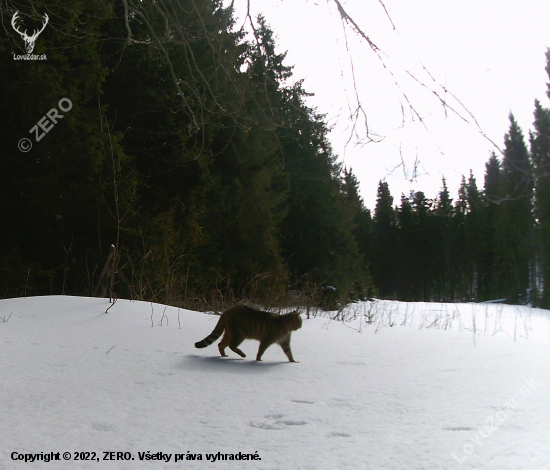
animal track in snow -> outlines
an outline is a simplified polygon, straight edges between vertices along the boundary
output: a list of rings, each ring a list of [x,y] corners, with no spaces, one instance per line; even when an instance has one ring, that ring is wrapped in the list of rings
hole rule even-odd
[[[327,435],[327,437],[351,437],[351,434],[342,432],[338,432],[334,431]]]
[[[368,364],[366,362],[358,361],[337,361],[337,364],[342,365],[347,365],[364,366]]]
[[[262,429],[269,430],[280,430],[285,429],[285,426],[295,426],[306,425],[307,423],[306,421],[285,419],[283,420],[284,415],[282,414],[265,415],[264,417],[268,420],[272,420],[272,422],[250,422],[249,426]]]
[[[272,424],[264,422],[251,422],[250,421],[249,426],[266,430],[280,430],[285,428],[281,425],[277,423],[272,423]]]
[[[328,404],[329,406],[334,407],[353,408],[349,401],[345,399],[336,398],[332,398],[332,402]]]
[[[291,400],[292,402],[304,404],[314,404],[314,402],[313,401],[305,400]]]
[[[105,432],[114,431],[116,430],[115,426],[107,423],[99,423],[95,422],[97,423],[92,423],[92,427],[97,431],[103,431]]]
[[[447,427],[443,428],[443,430],[456,431],[470,431],[475,429],[470,427],[464,426],[454,426],[452,427]]]

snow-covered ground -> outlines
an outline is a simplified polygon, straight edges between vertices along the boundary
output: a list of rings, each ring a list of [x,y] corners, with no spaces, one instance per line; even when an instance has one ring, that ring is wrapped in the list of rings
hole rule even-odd
[[[502,469],[549,470],[550,462],[550,311],[498,305],[404,303],[379,301],[356,304],[343,312],[349,322],[334,321],[326,316],[305,320],[302,329],[292,334],[292,349],[297,363],[290,363],[276,344],[267,350],[260,364],[253,361],[259,343],[246,340],[242,347],[248,357],[243,360],[228,350],[229,358],[219,358],[216,345],[198,351],[193,345],[211,332],[218,317],[155,304],[120,300],[105,314],[107,299],[53,296],[1,300],[0,310],[0,469],[235,469],[377,469],[389,470]],[[220,460],[221,454],[228,459],[246,456],[257,460]],[[162,456],[169,461],[145,459]]]

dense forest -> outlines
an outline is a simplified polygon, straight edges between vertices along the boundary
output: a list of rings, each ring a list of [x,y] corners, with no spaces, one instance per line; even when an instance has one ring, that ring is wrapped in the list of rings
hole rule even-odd
[[[483,189],[479,188],[472,173],[467,180],[464,176],[456,200],[452,201],[444,179],[438,197],[431,201],[421,192],[412,192],[409,196],[402,195],[400,205],[394,205],[387,183],[380,181],[372,226],[372,274],[380,296],[407,300],[484,301],[496,300],[550,306],[549,290],[550,190],[550,110],[542,108],[536,100],[534,130],[529,136],[530,152],[527,147],[522,131],[511,113],[509,130],[505,136],[503,158],[499,159],[493,152],[486,166]],[[550,75],[550,51],[547,69]]]
[[[43,294],[106,295],[171,302],[210,299],[216,297],[277,297],[295,291],[334,287],[341,296],[359,296],[371,287],[368,264],[361,251],[361,234],[354,230],[354,219],[361,219],[363,209],[354,177],[339,165],[327,139],[328,130],[322,116],[305,104],[306,93],[300,82],[290,81],[292,70],[277,51],[272,32],[260,16],[251,39],[235,27],[233,13],[218,1],[202,0],[152,2],[95,0],[41,0],[34,2],[2,2],[1,132],[0,167],[0,285],[2,297]],[[21,31],[39,29],[46,13],[50,21],[35,43],[34,54],[47,60],[14,60],[25,52],[23,40],[10,24],[16,11],[20,12],[16,25]],[[23,137],[30,138],[32,149],[24,152],[17,147]]]
[[[472,175],[464,180],[454,203],[443,181],[439,197],[430,201],[420,191],[404,197],[395,205],[386,183],[381,181],[373,214],[363,204],[354,172],[342,166],[331,149],[325,117],[306,105],[307,91],[292,78],[292,69],[278,50],[273,33],[262,17],[256,19],[253,34],[247,35],[236,25],[232,9],[215,0],[168,0],[153,2],[134,0],[39,0],[1,2],[0,121],[0,292],[2,297],[50,294],[101,295],[197,306],[219,299],[281,299],[297,293],[319,300],[323,291],[344,302],[372,295],[410,300],[482,300],[501,299],[550,306],[550,111],[536,103],[534,130],[529,136],[530,151],[512,115],[503,156],[489,159],[483,190]],[[34,45],[35,60],[20,59],[28,51],[18,31],[39,31],[47,15],[48,23]]]

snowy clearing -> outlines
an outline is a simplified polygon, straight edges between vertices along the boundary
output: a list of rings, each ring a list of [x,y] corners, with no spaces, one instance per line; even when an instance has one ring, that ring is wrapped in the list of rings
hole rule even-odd
[[[216,344],[198,351],[193,344],[211,333],[218,317],[145,302],[119,301],[105,314],[108,303],[106,299],[53,296],[0,300],[0,469],[210,469],[382,469],[387,470],[506,469],[547,470],[550,466],[550,311],[493,304],[435,304],[380,301],[355,304],[342,313],[350,320],[344,323],[323,316],[303,321],[303,328],[293,334],[291,345],[297,363],[289,363],[277,344],[267,350],[260,364],[254,361],[259,342],[246,340],[241,347],[248,357],[243,360],[228,350],[229,358],[219,358]],[[258,458],[262,460],[219,460],[223,458]]]

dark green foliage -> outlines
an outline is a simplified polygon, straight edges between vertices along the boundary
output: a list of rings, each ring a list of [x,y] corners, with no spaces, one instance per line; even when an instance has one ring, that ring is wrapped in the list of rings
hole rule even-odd
[[[419,298],[421,288],[417,282],[421,279],[417,272],[418,267],[417,263],[420,258],[420,254],[416,250],[416,244],[422,241],[417,238],[415,233],[417,226],[416,216],[411,201],[414,197],[414,193],[409,196],[401,195],[401,205],[397,213],[398,228],[398,241],[393,251],[397,250],[400,255],[399,263],[399,267],[396,278],[397,284],[397,291],[406,299],[415,299]]]
[[[370,210],[365,207],[362,199],[359,193],[359,184],[351,169],[348,170],[344,169],[342,212],[346,213],[349,224],[352,228],[352,234],[357,244],[360,256],[356,258],[359,264],[353,264],[361,275],[357,275],[357,284],[355,287],[358,294],[370,296],[372,288],[372,280],[369,272],[367,268],[369,262],[372,258],[372,219]]]
[[[535,207],[536,227],[536,233],[535,242],[538,254],[537,263],[540,272],[535,273],[535,277],[540,280],[537,291],[542,291],[541,305],[550,309],[550,110],[543,108],[537,100],[535,104],[534,121],[534,132],[530,133],[531,153],[535,170],[535,187],[536,203]],[[548,69],[550,75],[550,52],[548,53]]]
[[[531,163],[521,130],[512,115],[510,115],[510,129],[505,138],[505,145],[502,178],[502,188],[504,199],[500,206],[499,240],[502,259],[501,269],[503,274],[501,281],[501,285],[504,296],[514,301],[518,301],[525,296],[529,285],[529,263],[531,258],[533,217],[532,207],[533,183]]]
[[[454,257],[454,223],[454,209],[447,186],[445,179],[442,180],[442,188],[438,197],[433,206],[434,225],[435,237],[435,243],[432,248],[434,262],[435,288],[435,295],[438,300],[448,300],[453,298],[454,292],[454,274],[456,270],[456,257]]]
[[[0,286],[3,296],[58,293],[115,295],[171,302],[195,298],[267,296],[286,289],[290,280],[306,278],[315,285],[331,284],[337,288],[342,301],[358,297],[371,286],[366,262],[371,214],[363,207],[352,172],[343,172],[330,148],[323,118],[305,105],[302,84],[286,85],[292,69],[283,64],[285,55],[277,53],[272,32],[261,17],[251,43],[235,28],[232,12],[216,0],[150,2],[93,0],[89,2],[40,0],[29,7],[28,2],[7,1],[1,5],[2,105],[0,165]],[[13,60],[12,53],[22,54],[23,42],[9,24],[16,9],[29,29],[46,12],[51,20],[36,43],[34,54],[48,54],[45,61]],[[62,98],[70,99],[74,107],[27,154],[19,151],[16,144]],[[117,246],[116,256],[100,287],[98,277],[112,243]]]
[[[397,222],[393,205],[393,197],[391,196],[387,182],[380,181],[378,189],[376,206],[374,211],[373,226],[373,255],[371,267],[372,276],[379,295],[383,297],[390,297],[397,292],[397,286],[396,279],[397,269],[396,262],[398,261],[396,249],[398,241]]]
[[[523,179],[513,173],[511,161],[515,155],[515,149],[523,150],[523,158],[529,158],[525,148],[515,142],[522,142],[521,133],[512,119],[511,130],[507,137],[508,173],[493,153],[486,166],[485,185],[483,192],[479,190],[473,174],[463,179],[454,205],[444,180],[438,199],[428,200],[422,192],[413,192],[408,196],[402,195],[400,207],[395,207],[386,182],[380,182],[372,227],[373,233],[373,246],[371,257],[371,269],[378,294],[383,297],[395,297],[402,300],[469,300],[486,300],[503,299],[516,303],[526,301],[528,289],[533,287],[533,276],[528,275],[535,263],[532,254],[532,222],[528,178]],[[508,181],[508,188],[524,192],[528,197],[506,198],[504,181]],[[530,175],[528,166],[521,175]]]
[[[111,16],[110,7],[102,2],[84,2],[36,1],[31,9],[28,2],[4,2],[1,8],[0,52],[2,56],[0,105],[2,110],[0,137],[3,143],[0,153],[0,254],[2,295],[17,295],[23,293],[47,293],[65,291],[80,292],[87,277],[86,255],[98,248],[97,229],[97,205],[102,196],[102,188],[97,179],[97,171],[102,161],[100,123],[97,114],[89,109],[88,103],[100,88],[106,72],[97,53],[100,24]],[[22,38],[11,28],[10,22],[15,11],[20,11],[20,27],[31,29],[39,27],[41,19],[34,12],[49,14],[49,23],[35,44],[34,54],[48,54],[45,61],[13,60],[13,54],[24,54]],[[56,108],[63,116],[38,144],[30,131],[51,108]],[[17,145],[22,137],[32,138],[34,148],[27,153],[19,152]],[[58,103],[63,97],[72,101],[72,109],[67,112],[60,111]],[[70,275],[76,265],[82,273],[77,279]]]
[[[481,237],[479,241],[481,251],[479,269],[479,292],[480,300],[489,300],[502,297],[499,286],[499,281],[502,275],[501,258],[498,243],[498,234],[499,208],[501,201],[501,164],[494,152],[486,164],[486,171],[484,181],[484,205],[481,229],[482,230]]]
[[[464,225],[464,234],[462,260],[463,272],[461,278],[463,283],[462,287],[462,291],[467,293],[467,298],[480,300],[479,283],[479,276],[483,246],[482,239],[482,226],[484,219],[484,205],[474,177],[471,172],[467,184],[465,187],[465,212],[463,221]]]
[[[341,300],[346,302],[348,294],[359,296],[370,287],[367,263],[359,247],[367,235],[369,228],[363,219],[367,213],[358,194],[356,184],[351,173],[344,173],[344,181],[340,177],[341,170],[336,161],[326,137],[328,131],[321,117],[303,103],[304,92],[299,83],[285,94],[286,125],[278,129],[278,138],[280,142],[285,171],[289,175],[290,189],[288,200],[288,213],[281,228],[283,250],[291,274],[298,280],[305,279],[315,286],[329,285],[335,287],[342,296]]]
[[[502,164],[493,153],[486,166],[484,191],[480,191],[472,172],[468,179],[463,177],[456,202],[452,202],[445,181],[437,199],[429,201],[422,192],[413,192],[408,196],[402,195],[400,207],[394,207],[387,183],[380,181],[373,223],[373,244],[371,270],[378,293],[381,297],[396,297],[403,300],[485,300],[504,299],[513,303],[526,302],[530,288],[536,295],[536,273],[546,265],[534,255],[534,222],[532,206],[532,174],[530,158],[524,143],[522,133],[512,116],[511,125],[505,141],[506,148]],[[540,132],[531,135],[532,146],[539,154],[533,161],[542,169],[548,165],[542,161],[547,155],[542,129],[549,129],[550,115],[540,108],[536,108]],[[547,205],[545,198],[547,172],[541,170],[538,182],[540,194],[538,198],[539,230],[541,234]],[[544,242],[539,238],[539,244],[544,247]]]

